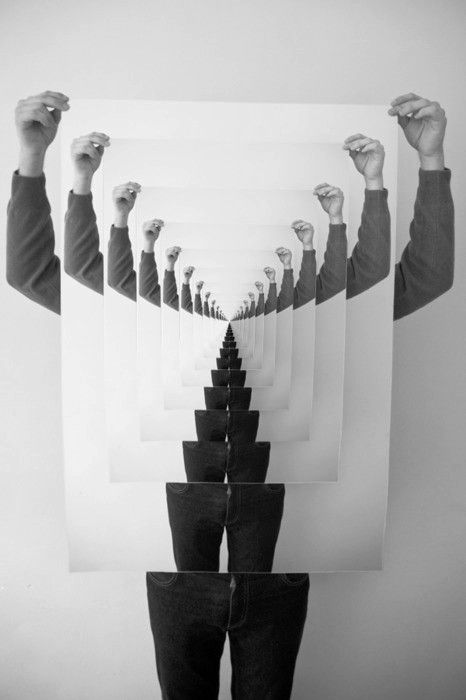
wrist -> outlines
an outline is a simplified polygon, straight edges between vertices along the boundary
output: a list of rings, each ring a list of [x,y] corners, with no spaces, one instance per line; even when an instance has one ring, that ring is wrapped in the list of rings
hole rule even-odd
[[[82,195],[86,195],[91,193],[92,179],[92,175],[75,174],[73,182],[73,190],[74,194]]]
[[[443,150],[437,154],[427,155],[419,154],[420,167],[424,170],[443,170],[445,166],[445,162]]]
[[[312,241],[309,243],[303,243],[303,250],[306,251],[310,251],[314,250]]]
[[[146,253],[153,253],[154,251],[154,242],[152,241],[145,241],[143,247],[143,251]]]
[[[173,272],[174,270],[174,263],[172,262],[167,262],[166,265],[166,270],[169,272]]]
[[[285,263],[284,266],[284,270],[291,270],[292,268],[292,267],[291,263]]]
[[[343,224],[343,217],[341,213],[339,214],[333,214],[329,215],[329,220],[330,224],[335,225],[339,225]]]
[[[36,177],[40,176],[43,171],[46,150],[21,149],[19,156],[19,164],[18,168],[19,174],[23,176]]]
[[[128,214],[123,212],[120,212],[116,211],[114,217],[114,226],[117,228],[123,228],[127,227],[128,221]]]
[[[379,190],[383,189],[384,186],[383,181],[383,177],[384,176],[381,175],[374,177],[365,177],[365,185],[366,189],[371,190]]]

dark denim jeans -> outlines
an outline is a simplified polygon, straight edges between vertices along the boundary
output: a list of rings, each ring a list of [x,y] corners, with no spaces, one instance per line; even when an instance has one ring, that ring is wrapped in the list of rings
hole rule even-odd
[[[204,393],[206,409],[213,409],[248,410],[250,405],[252,391],[251,387],[236,387],[217,386],[213,387],[204,387]]]
[[[292,691],[293,678],[307,613],[309,582],[309,574],[227,574],[203,573],[195,574],[148,572],[146,578],[150,622],[154,641],[157,672],[163,700],[218,700],[220,663],[227,633],[229,637],[232,670],[231,695],[233,700],[290,700]]]
[[[235,358],[221,357],[216,359],[217,369],[234,369],[238,370],[241,369],[242,362],[242,358]]]
[[[235,443],[198,441],[183,441],[183,448],[184,463],[188,482],[223,482],[226,476],[228,482],[259,483],[265,482],[270,456],[270,442]]]
[[[172,534],[174,557],[178,571],[218,571],[220,548],[224,530],[226,529],[228,552],[228,572],[268,572],[272,570],[274,554],[284,508],[285,484],[233,484],[207,483],[166,483],[166,490],[169,519]]]
[[[211,372],[212,382],[213,386],[221,386],[244,387],[246,378],[246,370],[224,369],[213,369]]]
[[[221,347],[223,348],[219,348],[221,358],[227,358],[234,359],[238,358],[238,354],[239,350],[236,348],[227,348]]]
[[[196,434],[199,441],[223,441],[227,439],[232,442],[237,442],[250,443],[255,441],[257,434],[259,419],[259,411],[238,410],[230,411],[215,409],[200,409],[195,411]]]

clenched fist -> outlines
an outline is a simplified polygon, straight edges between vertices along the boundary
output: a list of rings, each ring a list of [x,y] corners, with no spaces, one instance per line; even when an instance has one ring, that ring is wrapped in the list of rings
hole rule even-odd
[[[46,91],[37,95],[22,99],[18,102],[15,111],[15,121],[20,147],[19,171],[21,175],[35,177],[41,175],[46,151],[55,138],[61,118],[62,112],[69,110],[69,98],[61,92]]]
[[[135,182],[130,181],[126,183],[115,187],[112,192],[112,197],[115,209],[114,225],[118,228],[123,228],[127,226],[128,218],[130,212],[133,208],[138,194],[141,190],[140,184]]]
[[[174,269],[174,266],[178,259],[181,251],[181,247],[177,246],[168,247],[165,253],[166,255],[166,269],[170,271]]]
[[[292,228],[300,241],[302,242],[304,250],[313,250],[313,243],[314,229],[311,223],[301,220],[295,220],[291,225]]]
[[[159,219],[151,219],[143,223],[142,229],[144,241],[144,251],[150,253],[154,251],[155,244],[159,237],[161,229],[164,225],[163,220]]]
[[[330,185],[327,183],[322,183],[314,187],[313,194],[316,195],[324,211],[329,215],[330,223],[333,224],[343,224],[343,216],[342,212],[343,208],[344,198],[343,192],[340,188]]]
[[[367,137],[358,133],[347,138],[343,145],[343,149],[347,150],[354,163],[356,168],[364,177],[366,181],[366,188],[371,189],[383,189],[383,167],[385,155],[384,147],[378,140]]]
[[[91,184],[93,175],[100,166],[105,149],[110,145],[110,140],[108,136],[101,132],[92,132],[92,133],[76,138],[72,141],[71,148],[71,156],[74,168],[74,177],[73,192],[76,194],[88,194],[91,190]]]
[[[292,254],[291,250],[284,247],[278,247],[275,251],[280,261],[283,265],[285,269],[291,269]]]
[[[276,274],[276,270],[273,268],[269,266],[268,266],[264,268],[264,272],[270,283],[275,283]]]
[[[183,269],[184,283],[189,284],[195,269],[193,266],[188,266]]]
[[[264,286],[262,282],[258,281],[256,281],[255,284],[256,288],[257,288],[259,293],[262,294],[264,290]]]
[[[443,145],[447,122],[445,111],[438,102],[428,100],[413,93],[409,93],[395,98],[391,103],[391,107],[388,111],[389,115],[396,116],[399,124],[402,129],[409,144],[418,151],[422,169],[444,169],[444,158]]]

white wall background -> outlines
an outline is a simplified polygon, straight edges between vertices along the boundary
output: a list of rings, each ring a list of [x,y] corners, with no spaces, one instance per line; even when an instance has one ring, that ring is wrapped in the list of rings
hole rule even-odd
[[[72,98],[101,98],[368,103],[386,103],[398,93],[413,90],[444,103],[448,114],[447,163],[452,169],[458,235],[455,288],[443,298],[395,325],[390,488],[384,571],[379,572],[313,575],[308,621],[296,675],[294,698],[308,700],[462,700],[466,692],[466,672],[463,660],[466,637],[464,585],[466,570],[464,551],[466,472],[464,468],[466,388],[464,353],[465,241],[464,89],[459,68],[464,62],[465,4],[460,0],[447,2],[358,0],[321,3],[295,0],[205,0],[201,3],[177,0],[132,3],[17,0],[0,8],[2,31],[0,71],[2,90],[0,117],[1,143],[0,194],[3,212],[7,202],[10,174],[17,161],[11,113],[18,98],[46,89],[64,90]],[[37,307],[7,288],[2,274],[1,387],[2,516],[7,526],[1,528],[1,698],[51,700],[157,698],[152,646],[145,600],[145,583],[139,574],[68,574],[65,544],[60,412],[60,323],[58,317]],[[416,185],[417,160],[402,141],[399,167],[398,250],[406,240]],[[46,165],[51,204],[59,206],[58,147],[53,148]]]

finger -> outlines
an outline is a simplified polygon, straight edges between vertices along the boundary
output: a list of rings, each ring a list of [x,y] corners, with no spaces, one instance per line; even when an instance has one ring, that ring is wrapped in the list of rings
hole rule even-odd
[[[329,183],[325,182],[321,183],[320,183],[314,187],[314,192],[323,187],[329,186]]]
[[[371,142],[360,149],[362,153],[378,151],[379,150],[383,150],[380,143],[376,142],[377,141],[373,141]]]
[[[420,119],[428,117],[433,118],[437,117],[442,118],[445,114],[444,110],[440,106],[436,104],[432,103],[425,107],[424,107],[414,114],[413,115],[413,119]]]
[[[331,190],[327,193],[328,198],[329,197],[340,197],[342,194],[341,190],[337,189],[339,188],[335,188]]]
[[[349,144],[345,144],[343,147],[344,150],[356,150],[361,149],[361,148],[375,140],[368,137],[364,137],[366,138],[356,139]]]
[[[328,186],[323,188],[322,188],[316,193],[318,197],[326,197],[328,193],[332,189],[334,189],[330,186]]]
[[[58,99],[60,99],[64,101],[69,101],[69,97],[63,93],[57,91],[53,91],[48,90],[44,91],[35,97],[54,97]]]
[[[399,117],[401,116],[397,115],[397,121],[401,128],[404,129],[407,127],[410,122],[410,117],[405,116]]]
[[[76,156],[83,155],[87,155],[93,160],[99,158],[99,154],[96,148],[92,144],[88,143],[83,143],[85,144],[80,145],[79,149],[75,153]]]
[[[61,120],[62,112],[61,110],[57,109],[53,109],[50,113],[55,123],[55,124],[59,124]]]
[[[392,107],[396,106],[410,100],[413,100],[420,99],[420,96],[414,93],[410,92],[411,93],[404,94],[393,99],[390,103]]]
[[[400,116],[406,116],[430,104],[430,101],[425,99],[420,99],[418,100],[409,100],[398,106],[392,108],[388,113],[397,114]]]
[[[69,106],[68,100],[58,96],[52,93],[44,93],[30,98],[31,102],[39,102],[47,107],[61,111],[66,111],[70,109],[70,104]]]
[[[33,106],[29,109],[24,110],[24,111],[21,115],[23,121],[36,121],[40,123],[46,127],[55,127],[55,121],[52,115],[46,107],[40,104],[36,105],[38,106]]]
[[[131,181],[129,181],[125,183],[125,186],[129,189],[135,192],[140,192],[141,190],[141,186],[139,183]]]
[[[364,134],[358,133],[357,133],[350,136],[345,139],[344,144],[347,144],[355,140],[361,139],[362,138],[366,138]]]
[[[86,138],[89,142],[94,144],[99,145],[106,147],[110,144],[110,140],[108,136],[104,134],[95,133],[91,133],[82,138]]]

